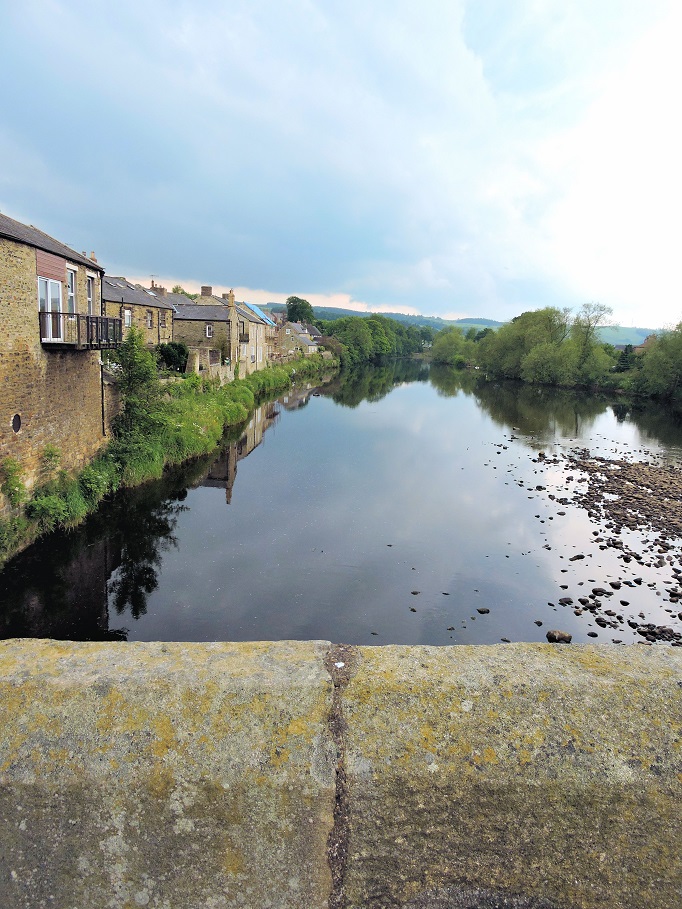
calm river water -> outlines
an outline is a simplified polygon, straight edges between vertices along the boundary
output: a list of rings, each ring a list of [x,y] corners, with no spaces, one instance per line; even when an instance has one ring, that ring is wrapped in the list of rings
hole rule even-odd
[[[477,385],[475,376],[402,362],[338,378],[319,388],[303,388],[258,409],[246,431],[227,442],[218,456],[116,498],[74,533],[51,535],[14,560],[0,575],[0,636],[181,641],[292,639],[320,639],[357,644],[436,644],[544,641],[547,628],[569,631],[577,642],[641,641],[627,623],[629,615],[682,630],[664,587],[671,573],[659,567],[634,565],[643,581],[616,607],[625,620],[617,631],[596,626],[589,612],[580,616],[557,600],[567,594],[576,598],[596,585],[630,577],[617,552],[595,544],[597,526],[577,504],[559,505],[548,494],[565,495],[566,474],[547,471],[538,479],[538,451],[558,453],[581,447],[608,457],[648,458],[651,454],[682,464],[682,426],[652,407],[639,414],[606,399],[520,386]]]

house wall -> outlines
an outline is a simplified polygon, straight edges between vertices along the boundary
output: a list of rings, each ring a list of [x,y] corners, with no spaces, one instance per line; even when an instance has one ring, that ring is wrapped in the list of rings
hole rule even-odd
[[[102,387],[98,351],[46,348],[41,345],[38,312],[38,295],[35,248],[0,238],[0,447],[0,462],[10,456],[21,464],[23,481],[30,490],[40,478],[41,459],[46,445],[55,446],[61,453],[61,466],[68,470],[79,468],[95,455],[105,442],[102,424]],[[79,313],[87,313],[86,267],[79,265],[77,271],[76,308]],[[95,275],[94,310],[99,314],[101,285],[99,272],[88,272]],[[9,504],[0,492],[0,514],[9,512]],[[21,428],[15,433],[12,423],[16,414],[21,418]],[[63,309],[67,299],[66,274],[62,283]]]
[[[105,316],[119,318],[123,321],[123,334],[125,338],[127,331],[124,319],[124,310],[132,310],[131,326],[137,328],[142,332],[146,345],[151,348],[161,343],[168,343],[174,340],[173,333],[173,310],[164,310],[166,323],[165,327],[161,326],[159,316],[162,311],[152,306],[146,307],[135,304],[105,301]],[[152,312],[152,328],[147,327],[147,311]]]
[[[183,342],[190,348],[211,349],[219,349],[224,359],[230,357],[230,327],[228,322],[215,321],[210,319],[202,320],[193,320],[177,319],[174,325],[174,341]],[[207,338],[205,330],[207,323],[213,326],[213,334],[212,338]]]
[[[239,352],[240,376],[248,375],[267,366],[267,348],[265,336],[265,324],[246,322],[249,338],[248,342],[239,343]]]

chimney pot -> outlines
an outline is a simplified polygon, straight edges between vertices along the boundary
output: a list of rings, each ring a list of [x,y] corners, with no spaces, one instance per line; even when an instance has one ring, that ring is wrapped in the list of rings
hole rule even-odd
[[[97,263],[97,259],[94,251],[91,251],[90,256],[89,258],[95,263]]]

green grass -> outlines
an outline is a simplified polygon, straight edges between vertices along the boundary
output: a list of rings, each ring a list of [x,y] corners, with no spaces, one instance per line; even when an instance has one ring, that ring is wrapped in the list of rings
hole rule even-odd
[[[43,534],[55,529],[74,527],[96,508],[107,495],[124,486],[135,486],[162,476],[164,469],[206,455],[216,448],[229,428],[244,425],[258,401],[275,396],[291,386],[294,370],[296,379],[313,376],[335,364],[316,356],[259,371],[221,387],[217,382],[193,375],[165,387],[160,394],[149,396],[136,424],[140,397],[130,396],[134,404],[125,419],[120,420],[117,434],[105,451],[76,475],[59,471],[35,490],[29,501],[21,509],[23,489],[19,465],[6,459],[3,465],[3,489],[11,503],[16,506],[15,514],[0,522],[0,569],[7,559]],[[52,456],[50,468],[56,468],[57,458]]]

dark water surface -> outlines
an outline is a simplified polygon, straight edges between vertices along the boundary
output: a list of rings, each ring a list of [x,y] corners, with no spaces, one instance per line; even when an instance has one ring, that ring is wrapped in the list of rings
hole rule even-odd
[[[75,532],[51,535],[11,562],[0,576],[0,636],[181,641],[292,639],[321,639],[358,644],[436,644],[544,641],[547,628],[568,630],[576,641],[641,640],[626,621],[632,615],[682,631],[682,622],[666,595],[669,568],[625,566],[614,550],[601,550],[594,540],[595,523],[576,504],[558,505],[548,494],[567,495],[565,472],[538,467],[537,451],[557,453],[581,447],[608,457],[649,458],[652,453],[671,463],[682,464],[682,425],[652,406],[640,413],[598,397],[512,385],[476,385],[476,376],[409,363],[371,369],[321,387],[300,389],[258,409],[248,428],[211,459],[116,498]],[[637,573],[643,580],[616,609],[625,618],[617,632],[595,626],[591,614],[576,615],[557,601]],[[679,541],[670,552],[678,565]]]

